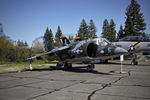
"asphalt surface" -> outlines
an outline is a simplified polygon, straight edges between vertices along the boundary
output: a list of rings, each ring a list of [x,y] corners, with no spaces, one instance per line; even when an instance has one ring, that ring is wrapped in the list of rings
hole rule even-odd
[[[117,62],[106,64],[96,64],[95,69],[95,71],[91,72],[87,72],[85,65],[74,65],[73,69],[69,71],[66,71],[53,67],[47,70],[36,70],[23,72],[13,73],[4,74],[0,74],[0,100],[150,100],[150,61],[146,61],[148,62],[139,62],[139,66],[130,65],[130,62],[124,62],[123,65],[123,71],[127,73],[120,74],[120,64]]]

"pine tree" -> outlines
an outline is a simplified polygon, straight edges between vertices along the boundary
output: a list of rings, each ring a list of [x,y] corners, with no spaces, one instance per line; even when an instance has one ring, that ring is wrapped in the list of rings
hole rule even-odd
[[[51,28],[49,31],[48,26],[44,35],[44,44],[48,43],[47,44],[47,49],[50,50],[51,50],[52,47],[50,46],[54,45],[53,34]],[[45,44],[45,46],[46,46],[46,45]],[[46,50],[46,47],[45,48]]]
[[[24,46],[24,42],[22,40],[18,40],[17,43],[18,46],[20,47]]]
[[[25,41],[24,46],[28,47],[28,45],[27,41]]]
[[[110,30],[109,34],[110,33],[109,35],[108,33],[109,38],[107,39],[113,42],[114,41],[116,41],[116,32],[115,28],[116,24],[114,23],[113,19],[111,19],[109,27],[111,28],[109,28]]]
[[[72,34],[68,36],[68,39],[71,41],[73,41],[73,35]]]
[[[98,36],[96,34],[97,30],[95,25],[92,19],[91,18],[88,29],[89,34],[88,38],[96,38]]]
[[[54,40],[52,30],[50,28],[49,33],[49,39],[51,44],[53,45],[54,44]]]
[[[121,38],[125,37],[124,30],[123,31],[123,27],[124,26],[120,25],[120,28],[117,35],[117,40],[121,39]]]
[[[2,24],[0,22],[0,38],[3,34],[4,36]]]
[[[107,38],[108,40],[109,36],[108,36],[110,33],[109,24],[107,19],[105,19],[103,23],[102,32],[103,33],[101,33],[103,38]]]
[[[140,6],[137,2],[136,0],[131,0],[131,4],[129,5],[128,6],[126,10],[126,11],[125,15],[126,14],[125,29],[124,28],[125,32],[125,36],[137,35],[141,35],[145,34],[144,31],[146,28],[146,23],[144,22],[143,13],[140,12]]]
[[[62,36],[62,32],[60,28],[60,27],[59,25],[56,33],[55,36],[55,45],[59,47],[61,46],[61,41],[60,37]]]
[[[89,39],[88,38],[89,34],[88,30],[88,26],[85,20],[83,19],[80,25],[77,35],[78,36],[83,40]]]

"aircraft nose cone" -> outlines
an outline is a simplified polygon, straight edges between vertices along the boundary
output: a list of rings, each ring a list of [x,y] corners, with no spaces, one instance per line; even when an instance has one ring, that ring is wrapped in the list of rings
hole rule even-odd
[[[127,53],[127,50],[124,49],[120,47],[116,47],[115,51],[113,52],[116,54],[123,54]]]

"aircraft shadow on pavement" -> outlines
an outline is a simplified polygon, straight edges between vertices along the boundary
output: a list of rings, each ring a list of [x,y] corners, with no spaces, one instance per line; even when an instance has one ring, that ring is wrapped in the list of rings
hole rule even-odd
[[[96,74],[109,75],[113,75],[110,73],[99,72],[95,70],[91,71],[87,71],[86,67],[87,69],[87,66],[75,66],[71,68],[73,69],[65,70],[63,68],[59,68],[55,66],[51,66],[47,69],[48,68],[44,69],[34,69],[31,71],[47,71],[60,70],[71,72],[80,73],[91,73]],[[28,71],[30,70],[25,70]]]
[[[86,67],[87,68],[86,66],[76,66],[74,67],[70,70],[63,70],[66,71],[78,73],[91,73],[96,74],[109,75],[113,75],[109,73],[99,72],[95,70],[91,71],[87,71]]]
[[[150,66],[150,64],[146,64],[145,62],[145,64],[141,64],[140,61],[138,65],[132,65],[131,62],[126,63],[128,62],[123,62],[122,65],[137,66]],[[119,62],[108,62],[107,64],[108,64],[121,65],[121,63]],[[105,64],[106,63],[99,63],[101,64]]]

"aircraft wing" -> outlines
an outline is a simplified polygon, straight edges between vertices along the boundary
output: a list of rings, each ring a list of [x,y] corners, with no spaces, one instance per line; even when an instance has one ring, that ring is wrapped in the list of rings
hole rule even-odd
[[[61,51],[62,51],[69,48],[71,45],[66,45],[68,46],[64,46],[59,48],[55,48],[50,51],[39,54],[39,55],[28,58],[25,60],[30,60],[35,59],[41,56],[50,54],[55,53]]]

